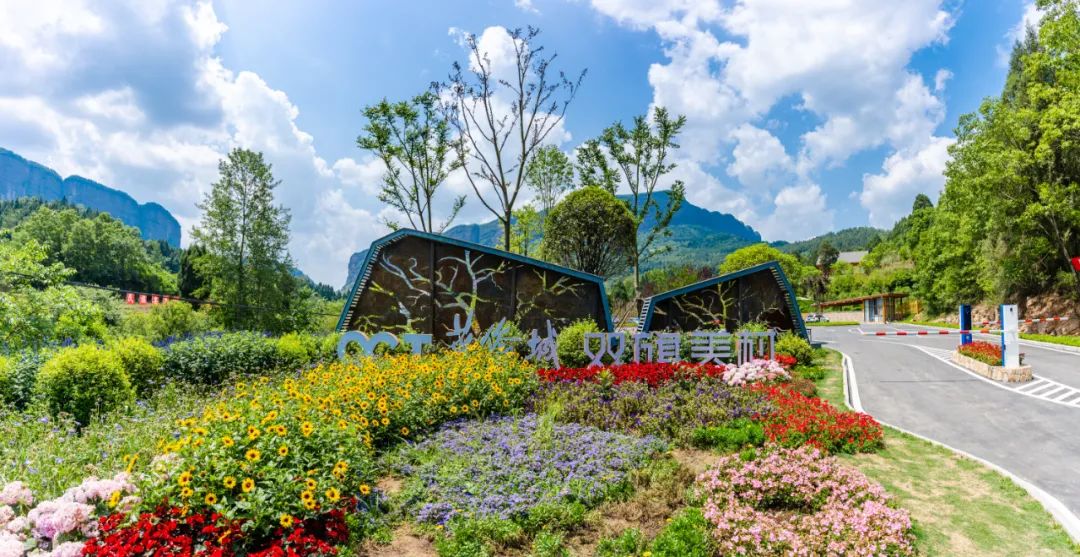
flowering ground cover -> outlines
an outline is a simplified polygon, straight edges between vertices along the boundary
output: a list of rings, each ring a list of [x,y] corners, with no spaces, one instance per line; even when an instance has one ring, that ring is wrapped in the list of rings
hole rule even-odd
[[[711,523],[713,536],[721,553],[747,555],[914,555],[912,525],[907,512],[893,507],[883,488],[852,468],[840,465],[812,446],[795,449],[773,448],[750,460],[734,455],[725,457],[713,468],[698,477],[698,493],[704,500],[704,517]]]
[[[812,446],[829,453],[873,452],[883,447],[883,428],[868,414],[839,410],[820,398],[805,396],[787,385],[755,385],[749,390],[766,395],[772,410],[761,417],[768,440],[787,447]]]
[[[974,341],[968,344],[959,346],[958,351],[964,355],[993,366],[1000,366],[1002,362],[1002,353],[1000,345],[984,341]]]
[[[153,391],[139,406],[79,426],[34,404],[21,411],[0,410],[4,443],[0,457],[0,490],[14,479],[26,481],[0,492],[0,557],[63,555],[310,555],[355,554],[364,539],[385,539],[403,516],[429,540],[430,554],[459,555],[502,553],[629,555],[716,555],[720,540],[711,534],[719,527],[700,502],[684,498],[699,463],[738,451],[745,457],[809,445],[834,453],[880,450],[883,444],[880,426],[869,417],[841,411],[794,388],[794,381],[831,380],[835,374],[803,363],[760,360],[737,366],[670,365],[620,366],[541,372],[513,356],[472,349],[463,353],[380,357],[355,363],[306,367],[284,378],[277,369],[263,379],[230,380],[207,391],[167,386]],[[389,466],[405,477],[403,491],[376,488]],[[596,525],[612,516],[636,525],[619,535]],[[841,531],[839,543],[857,547],[859,536]]]
[[[606,430],[661,437],[682,446],[692,446],[695,429],[719,425],[741,418],[747,418],[768,412],[771,408],[763,396],[740,387],[730,386],[720,377],[705,376],[694,380],[669,381],[653,388],[644,382],[630,381],[612,385],[589,381],[581,382],[547,382],[541,385],[531,404],[539,411],[553,411],[559,422],[584,424]]]
[[[538,372],[543,380],[551,382],[609,381],[615,384],[627,382],[644,382],[653,388],[673,380],[690,380],[703,377],[722,377],[728,384],[739,385],[762,381],[771,381],[791,378],[784,366],[794,365],[795,359],[788,356],[778,355],[777,360],[755,359],[738,366],[731,364],[707,364],[684,362],[661,362],[639,363],[571,368],[543,369]]]
[[[527,537],[544,528],[572,526],[583,519],[585,511],[612,497],[628,493],[631,472],[648,464],[652,455],[666,450],[666,443],[656,438],[623,435],[576,424],[557,424],[551,419],[528,414],[523,416],[450,423],[423,441],[402,448],[392,459],[398,472],[408,476],[407,487],[400,498],[407,502],[407,512],[419,523],[450,531],[455,538],[446,542],[451,544],[476,543],[476,521],[500,520],[514,523],[497,528],[521,532]]]

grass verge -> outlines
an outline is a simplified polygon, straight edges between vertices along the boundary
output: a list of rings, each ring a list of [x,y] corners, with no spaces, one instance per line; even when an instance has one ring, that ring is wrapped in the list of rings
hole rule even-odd
[[[882,484],[901,507],[909,510],[916,525],[916,547],[922,555],[1079,555],[1080,548],[1040,504],[1009,479],[977,462],[960,456],[946,449],[890,428],[885,428],[886,448],[877,454],[840,455],[842,461],[856,467],[872,479]],[[826,366],[829,371],[817,384],[818,395],[839,407],[844,407],[840,353],[829,350],[826,354]]]
[[[1076,347],[1080,347],[1080,336],[1074,335],[1056,335],[1025,333],[1020,334],[1021,339],[1042,342],[1057,344]]]
[[[905,320],[900,323],[915,325],[919,325],[937,328],[958,329],[959,325],[954,323],[950,323],[942,321],[933,321],[911,320]]]

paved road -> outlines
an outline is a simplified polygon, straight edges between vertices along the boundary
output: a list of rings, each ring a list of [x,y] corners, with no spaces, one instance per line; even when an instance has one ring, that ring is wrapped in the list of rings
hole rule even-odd
[[[821,327],[812,330],[812,338],[846,354],[852,359],[863,409],[883,421],[954,447],[998,465],[1056,497],[1076,515],[1080,515],[1080,355],[1024,345],[1025,362],[1032,364],[1036,380],[1025,385],[1008,387],[965,372],[946,363],[947,356],[959,341],[958,335],[890,337],[863,336],[857,328]],[[862,325],[861,331],[898,330],[919,330],[909,326]]]

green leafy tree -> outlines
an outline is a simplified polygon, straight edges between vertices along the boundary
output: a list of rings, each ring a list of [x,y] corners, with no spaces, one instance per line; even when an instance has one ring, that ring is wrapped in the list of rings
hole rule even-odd
[[[560,195],[573,188],[574,172],[572,163],[567,155],[555,145],[546,145],[538,150],[527,168],[526,183],[536,194],[540,210],[543,214],[547,214],[556,204]]]
[[[43,205],[18,224],[13,233],[13,238],[21,242],[34,240],[45,249],[47,263],[58,262],[75,271],[71,278],[76,281],[127,289],[167,293],[176,293],[176,277],[163,267],[164,257],[157,243],[144,241],[138,229],[126,225],[105,213],[88,214],[69,207],[54,208],[48,205]]]
[[[273,177],[271,166],[264,161],[263,155],[246,149],[234,149],[219,165],[220,177],[198,207],[204,211],[201,222],[194,232],[194,239],[205,247],[207,254],[198,260],[197,269],[209,282],[210,298],[223,304],[215,309],[226,327],[274,331],[291,330],[297,326],[297,320],[306,321],[305,312],[310,312],[309,296],[305,297],[297,279],[291,275],[292,262],[287,250],[290,217],[287,209],[274,203],[273,191],[281,183]]]
[[[920,291],[939,297],[950,292],[954,297],[938,301],[940,307],[987,296],[997,301],[1060,287],[1080,301],[1080,275],[1071,267],[1070,258],[1080,252],[1080,145],[1073,138],[1080,129],[1080,19],[1077,15],[1077,1],[1039,1],[1045,15],[1037,34],[1033,32],[1015,46],[1002,96],[984,100],[977,113],[962,115],[946,172],[947,182],[920,262]]]
[[[191,298],[205,299],[207,286],[207,282],[199,270],[201,259],[207,255],[207,251],[201,244],[194,244],[182,252],[180,259],[179,271],[177,279],[179,292],[182,297]]]
[[[839,251],[831,243],[826,240],[820,244],[814,257],[814,262],[819,269],[820,267],[823,277],[827,280],[832,267],[839,260]]]
[[[784,253],[764,243],[759,243],[742,248],[726,256],[719,268],[720,275],[730,273],[771,261],[777,261],[780,265],[789,282],[793,285],[802,285],[804,274],[808,271],[795,255]]]
[[[614,194],[624,180],[630,194],[626,203],[633,216],[635,224],[634,243],[631,254],[635,290],[640,292],[641,265],[654,255],[666,251],[667,247],[657,246],[656,241],[669,235],[668,226],[684,200],[685,188],[681,180],[671,182],[667,206],[661,206],[654,194],[661,182],[677,165],[668,161],[668,154],[679,146],[675,141],[686,122],[685,116],[671,117],[665,108],[659,107],[653,111],[651,121],[645,116],[635,116],[633,126],[628,129],[620,121],[606,128],[598,138],[587,141],[578,151],[578,168],[582,183],[587,186],[598,186]],[[655,221],[647,233],[639,235],[641,226],[650,215]]]
[[[514,211],[514,223],[512,232],[511,251],[527,256],[539,257],[538,248],[543,230],[543,220],[540,213],[531,204]]]
[[[555,70],[556,53],[537,45],[538,28],[509,30],[513,53],[506,76],[500,68],[498,76],[488,53],[481,51],[476,36],[468,33],[464,38],[470,59],[466,67],[455,61],[447,83],[438,84],[444,114],[462,141],[456,145],[457,161],[464,167],[467,178],[481,204],[499,220],[504,232],[503,248],[509,251],[511,247],[513,213],[523,188],[529,165],[552,131],[560,125],[585,76],[584,70],[574,80]]]
[[[0,352],[38,346],[69,340],[102,340],[108,334],[104,308],[84,296],[75,288],[63,283],[75,273],[59,263],[48,263],[45,249],[33,239],[25,241],[0,241]]]
[[[365,108],[364,115],[368,121],[363,134],[357,140],[358,147],[371,151],[383,161],[385,169],[379,200],[404,214],[412,228],[428,232],[442,233],[454,219],[465,203],[464,195],[455,199],[445,220],[437,226],[434,221],[435,195],[449,174],[462,166],[462,159],[456,156],[456,147],[462,139],[451,139],[449,124],[438,110],[438,98],[433,92],[426,92],[406,101],[391,103],[385,99],[379,103]],[[397,222],[387,222],[391,228],[398,228]]]
[[[624,204],[608,191],[595,187],[587,187],[572,192],[552,209],[546,219],[543,252],[551,261],[582,271],[601,276],[609,276],[625,270],[630,260],[634,230],[634,217]]]

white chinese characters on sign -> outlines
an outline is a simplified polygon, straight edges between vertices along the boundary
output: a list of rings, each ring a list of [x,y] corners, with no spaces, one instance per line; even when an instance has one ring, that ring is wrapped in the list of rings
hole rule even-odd
[[[591,360],[590,365],[602,365],[606,360],[611,365],[622,364],[625,356],[635,363],[673,363],[681,360],[683,336],[676,332],[634,333],[615,332],[611,333],[585,333],[583,340],[583,351]],[[473,331],[473,319],[469,314],[462,323],[460,316],[455,315],[454,325],[448,336],[455,339],[449,345],[452,350],[463,350],[475,342],[490,350],[507,352],[524,340],[529,351],[527,359],[539,365],[554,368],[560,368],[557,346],[557,332],[548,320],[544,337],[534,328],[526,339],[512,336],[513,329],[504,318],[477,338]],[[725,331],[700,330],[688,333],[690,358],[702,364],[721,364],[732,358],[732,341],[735,340],[735,358],[738,365],[757,357],[775,358],[774,345],[777,331],[729,333]],[[343,334],[338,344],[338,355],[341,360],[347,360],[349,345],[354,343],[360,347],[362,355],[372,355],[379,344],[384,344],[391,350],[399,345],[398,337],[384,330],[369,337],[358,331],[350,331]],[[432,344],[432,335],[410,333],[402,335],[402,340],[410,346],[412,354],[422,354],[424,347]]]

